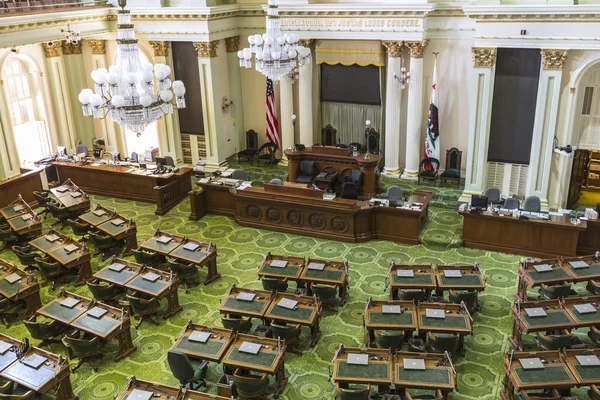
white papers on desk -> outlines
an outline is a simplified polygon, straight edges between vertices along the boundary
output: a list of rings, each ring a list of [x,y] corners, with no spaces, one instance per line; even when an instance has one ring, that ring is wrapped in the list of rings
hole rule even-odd
[[[91,166],[96,167],[101,165],[101,163],[92,163]]]
[[[421,206],[424,204],[421,202],[413,202],[412,204],[416,206]]]
[[[233,174],[234,170],[234,169],[229,168],[227,169],[221,173],[221,177],[229,177]]]
[[[24,206],[22,205],[18,205],[13,207],[14,212],[19,212],[24,210]]]
[[[252,186],[252,182],[250,181],[243,181],[237,188],[237,190],[243,190],[247,188]]]
[[[210,182],[210,177],[204,177],[206,178],[201,178],[199,181],[199,183],[205,184]]]

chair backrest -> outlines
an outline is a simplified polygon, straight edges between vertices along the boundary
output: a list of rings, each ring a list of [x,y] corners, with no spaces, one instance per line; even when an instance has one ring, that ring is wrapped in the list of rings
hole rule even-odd
[[[511,210],[520,208],[519,207],[519,200],[514,198],[506,198],[504,202],[503,208]]]
[[[321,144],[323,145],[327,145],[331,146],[336,145],[337,137],[337,131],[331,124],[327,124],[323,129],[322,127]]]
[[[138,154],[136,152],[132,152],[131,155],[131,161],[136,162],[138,162]]]
[[[337,392],[339,400],[368,400],[370,393],[370,385],[366,388],[342,388],[337,385]]]
[[[145,251],[141,249],[133,249],[132,252],[134,256],[136,262],[140,264],[151,265],[152,265],[157,261],[157,257],[156,253],[150,253]]]
[[[435,171],[437,172],[439,169],[439,167],[440,163],[438,159],[432,157],[428,157],[424,159],[419,163],[419,169],[420,171],[424,169],[424,165],[428,163],[429,163],[433,166]]]
[[[76,147],[76,152],[75,150],[76,155],[83,154],[88,155],[88,150],[87,146],[81,144]]]
[[[588,392],[592,400],[600,400],[600,388],[596,385],[590,385],[590,391]]]
[[[454,147],[446,151],[446,159],[445,170],[460,170],[461,165],[462,151],[458,150],[458,149]]]
[[[52,262],[47,261],[41,258],[35,258],[35,261],[38,266],[43,273],[46,274],[58,272],[60,268],[60,263],[52,261]]]
[[[85,356],[94,354],[98,354],[100,350],[100,341],[97,336],[90,340],[74,338],[68,335],[63,337],[62,341],[65,346],[70,347],[72,352],[77,356]]]
[[[311,287],[313,294],[320,298],[321,301],[324,302],[330,301],[334,299],[336,295],[336,287],[322,284],[312,284]]]
[[[395,353],[395,350],[402,346],[404,336],[402,332],[379,332],[376,336],[376,346],[379,348],[385,348],[392,349],[392,353]]]
[[[274,338],[289,339],[293,336],[292,330],[294,330],[292,326],[277,324],[273,322],[270,325],[273,339]]]
[[[306,175],[311,176],[315,174],[315,165],[314,161],[304,160],[302,160],[300,164],[300,169],[301,175]]]
[[[371,128],[368,133],[367,136],[367,143],[368,151],[372,153],[379,153],[379,133],[373,128]]]
[[[89,231],[90,240],[91,239],[95,246],[99,246],[106,245],[114,241],[114,239],[108,235],[106,236]]]
[[[269,181],[270,184],[281,185],[283,185],[283,181],[281,179],[277,178],[274,178]]]
[[[186,354],[178,350],[174,349],[168,350],[167,360],[172,373],[176,379],[178,379],[182,385],[187,384],[194,376],[195,371],[193,367]]]
[[[572,335],[546,335],[541,332],[537,332],[537,337],[539,341],[540,346],[545,350],[561,350],[565,348],[571,348],[572,344]]]
[[[567,282],[563,282],[562,284],[558,284],[550,286],[542,285],[542,289],[545,296],[552,299],[556,299],[561,298],[568,297],[571,291],[571,285]]]
[[[243,180],[247,180],[246,174],[245,170],[241,169],[235,169],[232,173],[232,178],[235,179]]]
[[[523,206],[523,210],[531,212],[540,212],[541,208],[541,201],[539,197],[537,196],[529,196],[525,198]]]
[[[137,314],[147,314],[153,312],[154,306],[158,300],[156,297],[149,300],[143,299],[138,297],[132,296],[128,294],[126,297],[130,305],[133,312]]]
[[[240,395],[245,398],[251,397],[252,398],[256,398],[262,394],[266,389],[268,382],[268,375],[264,374],[259,376],[260,375],[242,375],[241,370],[239,369],[234,372],[234,383]]]
[[[260,155],[267,153],[267,152],[272,154],[276,151],[277,147],[274,142],[266,142],[258,149],[257,154]]]
[[[386,192],[386,195],[387,199],[392,200],[401,200],[403,199],[403,195],[402,190],[399,186],[394,185],[390,186],[389,186]]]
[[[253,130],[251,129],[246,132],[246,149],[248,149],[257,150],[258,146],[258,137],[257,133]]]
[[[500,191],[498,188],[494,187],[489,187],[484,191],[483,196],[487,197],[489,202],[493,204],[498,204],[500,201]]]
[[[359,169],[352,169],[351,174],[351,179],[357,186],[359,188],[361,187],[363,174]]]
[[[0,393],[0,399],[3,400],[26,400],[33,399],[36,393],[34,390],[30,390],[22,394],[14,394]],[[11,384],[12,386],[12,382],[10,382]]]
[[[441,333],[437,334],[433,334],[429,333],[429,337],[432,341],[431,345],[434,347],[436,352],[442,352],[447,351],[451,353],[455,351],[459,344],[459,335]]]
[[[116,286],[113,284],[105,285],[101,283],[92,282],[88,280],[87,285],[94,298],[99,301],[104,301],[113,299],[115,294],[115,290]]]
[[[284,291],[286,290],[288,285],[283,281],[276,278],[264,277],[261,280],[263,288],[263,289],[268,290]]]
[[[23,322],[30,334],[34,339],[42,340],[47,339],[54,336],[59,333],[60,326],[58,321],[52,321],[48,323],[40,323],[33,319],[24,319]]]
[[[353,199],[357,199],[358,197],[358,189],[357,185],[353,182],[347,182],[342,185],[341,195],[340,193],[340,198]]]
[[[166,166],[175,167],[175,164],[173,158],[170,156],[164,156]]]

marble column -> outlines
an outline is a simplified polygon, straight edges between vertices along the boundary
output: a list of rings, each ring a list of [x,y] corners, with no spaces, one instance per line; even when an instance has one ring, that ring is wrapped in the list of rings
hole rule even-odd
[[[108,118],[102,119],[93,119],[96,138],[104,138],[105,142],[105,147],[107,151],[118,151],[123,153],[125,148],[124,147],[123,139],[124,133],[118,125]],[[104,68],[108,69],[109,64],[107,63],[106,54],[106,40],[85,40],[84,44],[90,45],[92,66],[93,69]],[[93,87],[93,81],[89,87]]]
[[[283,76],[279,82],[280,88],[280,110],[279,119],[281,131],[281,139],[282,157],[279,164],[283,166],[288,166],[288,161],[287,157],[285,154],[285,150],[291,147],[295,144],[293,121],[291,117],[294,113],[293,108],[293,82],[291,78],[287,76]]]
[[[236,147],[236,151],[238,151],[246,149],[246,141],[244,128],[243,103],[241,79],[239,61],[237,53],[240,48],[239,44],[240,40],[240,36],[234,36],[226,39],[225,40],[227,55],[228,74],[229,82],[230,99],[233,103],[230,108],[231,112],[233,113],[235,138],[237,138]]]
[[[314,143],[313,122],[313,114],[312,73],[312,62],[310,63],[306,63],[299,68],[299,114],[300,133],[299,142],[308,147],[312,146]],[[303,39],[298,43],[305,47],[310,48],[315,39]]]
[[[406,156],[405,167],[401,177],[405,179],[417,180],[418,174],[418,166],[421,158],[422,150],[422,146],[421,139],[424,119],[423,110],[423,56],[424,50],[429,41],[426,40],[421,42],[404,42],[410,52],[410,80],[408,86],[407,125],[406,146]]]
[[[78,141],[74,122],[70,97],[70,89],[71,83],[66,71],[61,49],[61,41],[45,42],[42,45],[45,57],[45,62],[54,113],[55,118],[58,130],[58,141],[57,145],[65,146],[68,152],[73,154]]]
[[[400,74],[402,63],[401,61],[403,41],[382,41],[383,46],[386,48],[387,58],[386,74],[385,129],[385,161],[384,174],[388,176],[398,177],[400,173],[399,164],[400,138],[400,125],[401,101],[402,91],[400,82],[395,79],[394,74]]]
[[[459,201],[469,203],[473,194],[480,195],[485,189],[487,174],[487,154],[488,150],[495,72],[496,54],[496,48],[479,48],[473,47],[472,52],[474,65],[473,82],[470,95],[470,119],[469,124],[465,187]]]
[[[567,57],[567,50],[547,49],[542,49],[542,68],[539,79],[535,117],[534,122],[532,144],[528,172],[526,191],[527,196],[535,195],[539,197],[543,208],[548,208],[548,192],[550,173],[550,169],[553,151],[553,140],[555,135],[564,62]]]
[[[80,41],[76,44],[69,44],[63,40],[62,46],[62,50],[65,68],[69,79],[69,98],[71,106],[71,111],[75,125],[75,130],[77,137],[77,142],[81,141],[90,151],[92,148],[92,139],[94,135],[94,126],[92,118],[83,116],[81,105],[78,99],[78,96],[82,89],[87,88],[86,76],[82,51],[82,42]]]
[[[2,107],[0,115],[0,181],[7,179],[20,173],[20,162],[10,123],[8,116],[8,107],[7,109],[4,93],[3,82],[0,80],[0,107]]]
[[[199,67],[200,81],[202,100],[202,106],[204,125],[204,134],[207,158],[206,166],[209,170],[228,165],[227,164],[223,141],[225,140],[222,128],[221,103],[222,93],[220,83],[220,73],[226,73],[226,71],[220,71],[217,59],[217,50],[219,41],[214,41],[210,42],[194,42],[194,46],[197,50]],[[193,153],[197,149],[192,149]]]

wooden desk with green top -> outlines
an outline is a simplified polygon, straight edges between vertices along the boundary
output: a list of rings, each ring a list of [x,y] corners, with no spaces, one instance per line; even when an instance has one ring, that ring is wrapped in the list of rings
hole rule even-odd
[[[445,354],[435,353],[396,352],[395,356],[394,365],[394,382],[396,393],[404,396],[406,389],[439,390],[443,392],[443,399],[448,399],[448,393],[456,389],[456,374],[451,359]],[[416,369],[404,368],[404,359],[411,360],[419,359],[424,360],[425,369]]]
[[[138,379],[133,375],[126,384],[114,397],[115,400],[131,400],[131,395],[141,394],[146,395],[142,392],[149,392],[151,398],[175,400],[230,400],[230,398],[197,391],[186,388],[182,388],[173,386],[169,386],[162,384]]]
[[[92,276],[95,278],[124,288],[128,282],[141,273],[143,266],[140,264],[123,259],[114,257],[108,262],[110,263]],[[119,268],[122,264],[124,268]]]
[[[600,296],[585,296],[583,297],[568,297],[560,300],[562,306],[567,312],[576,325],[572,328],[578,328],[596,326],[596,327],[600,326],[600,312],[598,308],[600,304]],[[580,306],[583,305],[591,305],[596,311],[580,313],[575,306]]]
[[[394,300],[399,299],[399,290],[412,290],[421,289],[425,290],[427,298],[436,287],[436,279],[432,264],[421,265],[397,264],[393,261],[389,268],[387,277],[390,287],[390,298]],[[403,273],[398,274],[398,271],[412,271],[412,276],[401,275]]]
[[[318,298],[311,296],[298,295],[290,293],[280,292],[276,292],[264,316],[265,321],[283,322],[287,323],[298,324],[309,327],[311,332],[311,347],[315,346],[321,336],[321,332],[319,326],[319,321],[322,311],[322,304]],[[285,299],[298,302],[295,308],[291,309],[283,307],[278,304]]]
[[[393,382],[393,357],[389,349],[369,348],[346,348],[341,344],[337,349],[332,361],[333,365],[332,378],[340,387],[348,387],[349,384],[375,384],[379,386],[379,391],[387,391]],[[368,363],[364,365],[348,363],[348,356],[355,354],[364,354],[368,355]]]
[[[464,290],[481,292],[485,290],[486,286],[485,278],[477,265],[437,265],[436,270],[436,278],[437,286],[436,290],[440,295],[443,291],[450,290]],[[447,277],[445,271],[460,271],[460,276],[456,277]]]
[[[579,257],[561,258],[559,259],[559,263],[570,273],[572,277],[569,281],[574,283],[579,282],[593,280],[600,280],[600,260],[594,255],[588,255]],[[585,262],[587,266],[583,266]],[[600,248],[600,243],[598,245]]]
[[[375,345],[375,330],[400,331],[404,331],[406,340],[411,337],[413,332],[417,331],[417,309],[412,300],[373,300],[369,298],[366,305],[364,317],[365,333],[365,344],[370,347]],[[396,306],[400,308],[400,313],[392,312],[383,312],[384,306]]]
[[[78,220],[79,219],[88,224],[95,227],[103,223],[108,221],[116,215],[115,211],[97,204],[94,209],[78,216]]]
[[[230,288],[218,309],[221,314],[229,315],[244,316],[259,318],[263,320],[266,312],[274,295],[274,293],[270,291],[251,289],[239,288],[234,284]],[[238,299],[239,293],[250,293],[255,295],[251,301]]]
[[[1,217],[6,220],[11,230],[21,237],[21,240],[34,238],[41,234],[41,219],[32,207],[19,195],[19,197],[5,207],[0,210]]]
[[[70,211],[79,214],[89,210],[90,204],[89,196],[82,190],[70,179],[66,179],[63,184],[55,188],[50,189],[52,194],[59,204],[66,208]]]
[[[312,295],[311,284],[324,284],[337,286],[340,299],[340,304],[343,305],[348,301],[348,263],[346,260],[342,261],[335,261],[320,259],[315,259],[309,258],[300,276],[300,281],[306,285],[307,293],[308,295]],[[312,268],[310,264],[324,264],[323,269]]]
[[[522,301],[527,301],[527,287],[532,288],[541,286],[543,284],[549,285],[554,284],[559,284],[566,281],[569,281],[572,277],[568,269],[561,265],[558,259],[554,258],[555,259],[547,259],[536,262],[522,262],[519,264],[518,279],[518,287],[516,295],[516,298]],[[540,272],[536,271],[536,265],[537,267],[550,264],[551,270]]]
[[[120,215],[113,211],[98,205],[95,209],[79,216],[78,218],[92,226],[104,234],[105,234],[117,241],[123,241],[125,244],[123,255],[125,256],[131,254],[131,250],[136,249],[138,245],[137,240],[137,227],[135,221]]]
[[[37,250],[45,254],[47,254],[49,251],[61,246],[68,242],[72,240],[70,237],[58,231],[56,231],[51,227],[47,234],[42,235],[28,242],[28,244]]]
[[[275,376],[275,380],[276,386],[274,396],[275,399],[279,398],[287,382],[287,378],[285,374],[284,359],[284,355],[287,347],[284,340],[280,341],[274,339],[236,333],[230,346],[223,358],[222,363],[226,366],[232,368],[242,368],[269,374]],[[256,354],[252,354],[240,351],[240,348],[244,342],[248,342],[261,345],[260,351]]]
[[[600,385],[600,365],[582,365],[581,360],[586,358],[592,361],[596,361],[597,358],[600,357],[600,349],[596,348],[592,349],[563,349],[561,356],[571,372],[576,379],[579,386]]]
[[[0,259],[0,295],[8,299],[13,302],[24,302],[26,306],[25,318],[29,318],[41,306],[40,289],[40,285],[34,275],[27,273],[8,262]],[[19,277],[16,279],[15,273]]]
[[[220,362],[233,340],[233,334],[231,329],[213,327],[195,324],[189,320],[178,336],[175,343],[171,348],[184,352],[188,357],[216,362]],[[204,332],[209,333],[208,339],[204,342],[189,339],[194,332]]]
[[[465,352],[464,337],[468,334],[472,334],[472,320],[466,308],[459,304],[437,303],[427,303],[423,302],[418,304],[418,325],[419,335],[429,332],[438,333],[453,333],[459,335],[459,351],[462,356]],[[436,309],[444,311],[444,318],[427,317],[427,309]]]
[[[78,276],[74,284],[76,286],[80,286],[85,285],[88,279],[92,276],[91,261],[91,255],[86,245],[71,239],[71,240],[61,243],[61,246],[56,247],[46,251],[46,254],[69,270],[78,269]],[[76,250],[70,250],[68,246],[75,246]]]
[[[0,209],[0,215],[2,219],[7,220],[21,215],[27,213],[31,212],[31,208],[23,198],[20,194],[18,197],[6,206]]]
[[[13,345],[4,355],[0,356],[0,377],[8,380],[35,392],[40,395],[53,392],[55,400],[77,400],[78,398],[73,392],[70,380],[70,369],[68,361],[57,354],[51,353],[31,345],[21,359],[17,358],[17,349],[25,349],[24,343],[6,335],[0,333],[0,341],[6,342]],[[43,362],[37,367],[28,363],[36,358]]]
[[[269,252],[267,252],[260,265],[257,273],[260,279],[265,277],[278,279],[284,281],[294,281],[298,284],[306,263],[304,257],[299,257],[279,255],[274,255]],[[276,261],[280,263],[286,263],[283,267],[272,266],[272,261]]]
[[[155,297],[160,299],[167,298],[167,310],[163,318],[167,319],[181,311],[182,307],[179,302],[178,293],[178,289],[180,281],[176,275],[149,267],[136,264],[140,269],[140,273],[127,281],[124,287],[134,292],[139,292],[151,297]],[[150,273],[158,275],[158,279],[153,281],[148,279],[146,275]]]

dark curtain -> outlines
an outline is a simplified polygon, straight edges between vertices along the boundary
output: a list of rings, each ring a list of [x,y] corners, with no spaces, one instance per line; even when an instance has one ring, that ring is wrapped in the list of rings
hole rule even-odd
[[[178,110],[180,129],[182,134],[204,135],[204,131],[202,102],[198,61],[198,54],[192,42],[172,42],[172,46],[174,70],[175,79],[183,81],[186,88],[185,101],[186,99],[186,108]]]

